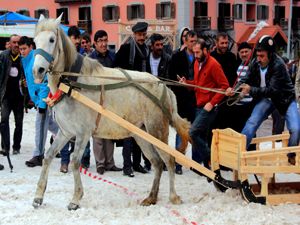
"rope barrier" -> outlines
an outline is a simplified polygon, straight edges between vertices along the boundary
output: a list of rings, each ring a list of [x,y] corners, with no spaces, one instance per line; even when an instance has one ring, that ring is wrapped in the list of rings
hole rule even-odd
[[[140,202],[142,198],[136,193],[132,191],[131,191],[126,187],[109,180],[103,177],[104,176],[95,175],[87,170],[80,167],[80,173],[89,177],[93,180],[97,180],[112,186],[124,192],[124,193],[132,198],[136,198],[134,199],[138,202]],[[198,225],[198,223],[194,221],[192,221],[185,217],[181,215],[179,211],[175,209],[172,209],[171,206],[167,205],[168,206],[162,206],[167,209],[170,214],[177,218],[182,220],[185,224]]]

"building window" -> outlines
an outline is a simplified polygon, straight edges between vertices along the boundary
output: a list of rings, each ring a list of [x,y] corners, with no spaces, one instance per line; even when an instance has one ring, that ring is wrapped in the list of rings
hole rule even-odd
[[[267,20],[269,17],[269,7],[265,5],[258,5],[257,8],[257,19],[260,20]]]
[[[195,12],[194,10],[195,17],[204,16],[208,16],[208,3],[206,2],[195,2],[194,7],[195,5]]]
[[[119,6],[111,5],[109,6],[104,6],[102,9],[102,17],[103,21],[118,21],[120,17],[120,11]]]
[[[246,4],[246,21],[249,22],[255,22],[256,14],[256,5],[254,4]]]
[[[45,18],[49,18],[49,10],[45,9],[38,9],[34,11],[35,17],[36,18],[38,19],[39,18],[41,14],[43,14]]]
[[[29,10],[25,9],[21,9],[15,12],[17,12],[18,13],[25,16],[30,16],[30,14]]]
[[[127,19],[129,20],[140,19],[144,19],[145,17],[145,6],[142,4],[135,4],[131,5],[128,5],[127,8]]]
[[[241,4],[234,4],[233,7],[233,15],[234,19],[238,20],[242,20],[243,18],[243,5]]]
[[[81,29],[85,30],[86,32],[90,33],[92,32],[92,28],[91,13],[91,7],[80,7],[79,10],[79,21],[77,23],[78,28]]]
[[[63,15],[61,21],[62,24],[69,24],[68,15],[68,8],[58,8],[60,9],[56,9],[56,17],[59,17],[63,12]]]
[[[88,21],[91,20],[91,7],[80,7],[79,10],[79,20],[84,20]]]
[[[176,7],[175,3],[167,2],[164,2],[156,4],[156,18],[159,19],[174,19],[176,15]]]

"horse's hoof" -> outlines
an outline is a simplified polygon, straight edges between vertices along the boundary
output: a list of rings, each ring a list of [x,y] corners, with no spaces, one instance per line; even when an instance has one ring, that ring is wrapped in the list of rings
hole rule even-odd
[[[182,200],[181,200],[180,196],[176,196],[174,197],[173,197],[170,199],[171,203],[177,205],[182,204]]]
[[[71,202],[68,206],[68,210],[78,210],[76,209],[80,208],[78,204],[72,203]]]
[[[34,208],[37,208],[42,205],[43,201],[43,199],[41,198],[35,198],[32,205],[33,205]]]
[[[147,197],[149,198],[144,199],[141,203],[140,205],[142,206],[146,206],[155,205],[157,200],[153,198]]]

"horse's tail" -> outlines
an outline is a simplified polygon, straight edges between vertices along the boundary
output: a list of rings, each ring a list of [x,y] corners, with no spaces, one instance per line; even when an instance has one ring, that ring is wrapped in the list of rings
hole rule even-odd
[[[185,153],[189,140],[190,142],[190,138],[189,131],[191,126],[190,122],[186,119],[181,118],[178,113],[177,108],[177,101],[174,93],[169,89],[168,90],[171,101],[171,114],[172,120],[170,121],[170,125],[175,128],[175,129],[180,137],[181,141],[181,143],[177,150],[183,153]]]

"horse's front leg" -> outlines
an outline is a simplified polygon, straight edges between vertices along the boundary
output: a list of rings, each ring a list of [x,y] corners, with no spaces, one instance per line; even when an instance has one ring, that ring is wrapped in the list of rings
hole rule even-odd
[[[66,137],[59,131],[54,141],[50,147],[46,152],[43,162],[42,168],[35,195],[33,203],[33,205],[35,208],[39,207],[42,203],[47,184],[49,169],[50,164],[57,152],[61,150],[66,143],[68,142],[68,138]]]
[[[76,137],[74,152],[73,153],[71,163],[71,168],[73,172],[74,180],[74,192],[73,197],[71,201],[68,206],[69,211],[70,210],[75,210],[79,208],[79,202],[83,196],[83,187],[81,179],[80,174],[79,168],[81,164],[81,159],[90,137],[90,135],[83,137],[81,135]]]

